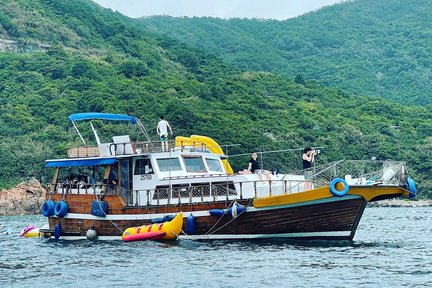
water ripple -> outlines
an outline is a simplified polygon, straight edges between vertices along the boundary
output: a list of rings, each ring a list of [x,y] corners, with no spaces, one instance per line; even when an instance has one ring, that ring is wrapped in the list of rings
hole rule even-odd
[[[0,226],[11,233],[0,235],[0,287],[15,287],[34,286],[36,282],[46,287],[94,287],[95,285],[107,287],[207,287],[268,287],[272,286],[291,287],[432,287],[432,249],[431,228],[432,208],[367,208],[353,241],[288,241],[284,240],[234,241],[215,241],[201,242],[188,240],[170,243],[146,242],[124,243],[120,241],[70,241],[38,239],[26,239],[18,237],[20,230],[30,224],[41,227],[47,220],[38,216],[26,216],[0,217]]]

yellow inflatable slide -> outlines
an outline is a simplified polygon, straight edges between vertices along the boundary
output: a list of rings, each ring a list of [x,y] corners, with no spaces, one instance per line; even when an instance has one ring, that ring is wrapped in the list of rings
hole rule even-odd
[[[176,147],[187,146],[191,146],[199,148],[200,145],[205,145],[208,150],[214,154],[224,155],[224,153],[222,149],[216,141],[215,141],[211,138],[206,136],[196,135],[191,135],[191,137],[177,136],[175,139],[175,145]],[[229,163],[227,159],[223,159],[222,162],[224,166],[224,167],[228,174],[233,174],[233,170]]]

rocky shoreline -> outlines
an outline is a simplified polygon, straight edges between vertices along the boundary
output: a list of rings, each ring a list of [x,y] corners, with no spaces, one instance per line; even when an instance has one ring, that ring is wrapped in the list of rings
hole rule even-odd
[[[367,207],[409,207],[413,208],[418,207],[432,207],[432,200],[426,199],[414,200],[395,198],[396,199],[382,200],[383,201],[370,202]]]
[[[46,193],[45,189],[41,185],[36,179],[31,180],[31,181],[18,184],[16,187],[8,189],[4,189],[0,191],[0,215],[4,216],[8,216],[24,214],[40,214],[40,208],[45,199]]]
[[[29,182],[21,183],[15,187],[10,189],[3,189],[0,193],[0,216],[8,216],[26,214],[40,214],[40,208],[44,201],[46,196],[46,191],[37,180],[34,179]],[[392,199],[368,203],[368,207],[432,207],[432,200],[423,199],[419,200],[413,200],[396,198],[398,199]]]

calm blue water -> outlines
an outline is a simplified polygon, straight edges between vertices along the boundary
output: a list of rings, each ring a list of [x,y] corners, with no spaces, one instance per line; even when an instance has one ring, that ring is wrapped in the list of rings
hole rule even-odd
[[[172,244],[145,242],[124,243],[120,241],[59,241],[18,237],[20,230],[30,224],[40,227],[46,222],[43,217],[29,216],[0,217],[0,224],[3,230],[11,230],[12,234],[0,235],[0,287],[97,287],[215,287],[432,287],[432,208],[367,208],[353,242],[323,242],[249,241],[245,242],[223,241],[204,242],[182,241]]]

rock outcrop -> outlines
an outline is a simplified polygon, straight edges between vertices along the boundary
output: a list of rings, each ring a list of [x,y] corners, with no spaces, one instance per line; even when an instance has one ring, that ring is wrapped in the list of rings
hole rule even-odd
[[[32,180],[32,181],[20,184],[13,188],[9,189],[3,189],[0,193],[0,215],[8,215],[31,214],[35,214],[40,213],[40,208],[45,199],[46,191],[37,180]]]

